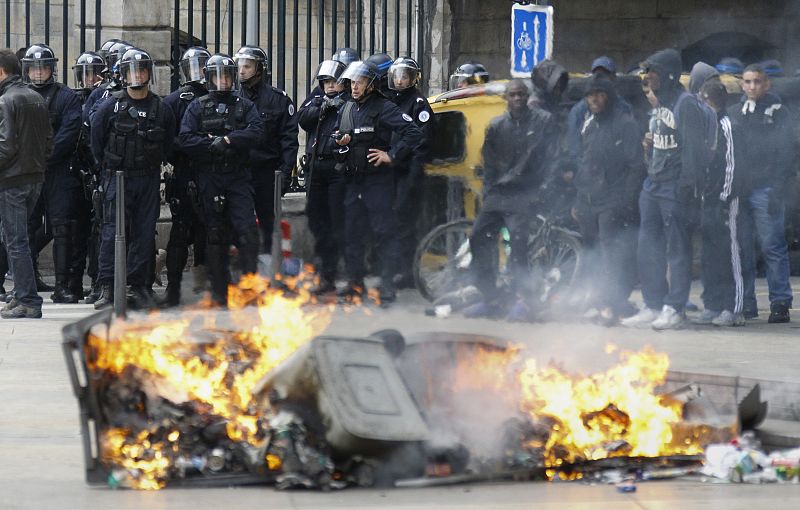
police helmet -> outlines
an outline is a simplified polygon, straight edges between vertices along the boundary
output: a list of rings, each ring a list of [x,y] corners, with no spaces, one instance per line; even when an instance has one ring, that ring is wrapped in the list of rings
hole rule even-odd
[[[344,83],[362,78],[368,78],[368,86],[375,83],[380,77],[380,73],[377,67],[374,63],[366,61],[353,61],[342,74],[339,79],[339,83]]]
[[[482,64],[474,62],[467,62],[459,66],[451,75],[449,81],[449,89],[451,90],[465,87],[471,85],[487,83],[490,79],[490,75],[486,69]]]
[[[342,74],[343,74],[347,67],[343,62],[331,59],[332,60],[326,60],[320,63],[316,71],[315,78],[319,83],[321,88],[324,81],[332,79],[338,81]]]
[[[42,86],[52,83],[57,80],[57,64],[58,60],[50,47],[44,44],[34,44],[27,49],[24,56],[21,60],[22,66],[21,68],[23,81],[34,86]]]
[[[245,45],[238,50],[233,56],[233,60],[238,67],[243,61],[254,61],[256,65],[256,71],[254,75],[242,81],[243,84],[250,85],[265,76],[268,82],[271,78],[271,66],[265,51],[260,47],[252,45]]]
[[[103,73],[106,66],[105,60],[96,52],[87,51],[83,53],[76,58],[75,65],[72,67],[74,75],[77,89],[92,89],[99,80],[102,79]]]
[[[419,65],[413,58],[407,57],[400,57],[392,63],[389,69],[388,76],[388,87],[393,90],[400,91],[408,89],[417,86],[421,78],[421,69]]]
[[[137,48],[130,48],[121,57],[118,62],[119,72],[123,86],[138,89],[154,82],[153,69],[153,61],[149,54],[145,51]],[[147,71],[146,76],[141,71]]]
[[[237,62],[226,54],[213,54],[206,62],[204,72],[207,88],[210,93],[227,94],[231,93],[239,89],[239,79]]]
[[[191,47],[185,51],[179,63],[182,80],[184,84],[191,83],[205,83],[204,69],[206,62],[211,56],[210,52],[206,49],[202,47]]]
[[[97,52],[105,61],[111,48],[114,44],[122,42],[127,44],[126,42],[116,38],[112,38],[104,42]]]
[[[105,59],[107,65],[106,72],[116,75],[119,75],[119,71],[117,68],[117,64],[124,54],[126,52],[134,47],[126,42],[120,41],[111,46]]]
[[[350,64],[355,61],[360,60],[360,56],[358,52],[354,49],[347,47],[337,49],[335,53],[332,55],[331,60],[337,61],[343,63],[346,68]]]

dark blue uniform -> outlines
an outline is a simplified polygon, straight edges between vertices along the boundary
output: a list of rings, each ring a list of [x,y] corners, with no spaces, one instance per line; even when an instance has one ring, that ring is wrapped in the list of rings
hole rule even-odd
[[[324,283],[330,287],[334,284],[339,256],[342,251],[344,228],[344,175],[335,169],[334,154],[338,148],[331,136],[336,127],[338,112],[349,97],[346,92],[329,98],[321,94],[309,97],[301,107],[298,113],[298,124],[308,132],[306,151],[309,173],[306,177],[307,195],[306,213],[310,229],[315,238],[315,254],[319,259],[318,269]]]
[[[235,242],[239,248],[242,273],[256,273],[259,235],[256,223],[254,197],[250,167],[250,147],[263,142],[264,125],[254,104],[248,100],[228,94],[222,95],[210,94],[192,102],[183,116],[179,137],[181,149],[189,156],[197,170],[197,182],[202,210],[207,230],[207,264],[212,286],[212,297],[219,305],[227,302],[227,252],[231,242]],[[211,151],[213,138],[223,136],[230,140],[222,154],[215,154]],[[237,235],[237,239],[231,239],[231,226]]]
[[[413,257],[416,249],[416,233],[415,228],[421,205],[421,195],[424,176],[424,166],[433,129],[434,118],[432,110],[427,100],[416,87],[398,92],[393,101],[403,113],[408,114],[423,133],[419,144],[406,159],[394,163],[396,182],[396,192],[394,206],[397,217],[398,232],[399,264],[398,271],[404,286],[411,286]]]
[[[397,222],[393,207],[395,194],[394,169],[390,165],[373,166],[366,160],[370,149],[386,150],[393,161],[402,161],[410,155],[420,142],[422,134],[410,116],[401,112],[397,106],[374,91],[361,102],[349,101],[339,113],[338,131],[352,137],[350,143],[339,151],[338,155],[347,177],[345,196],[345,260],[351,289],[363,288],[363,278],[366,272],[364,259],[365,251],[365,239],[371,229],[381,268],[381,293],[383,301],[394,299],[393,279],[397,266]]]
[[[53,256],[56,275],[56,283],[60,293],[69,286],[71,274],[70,267],[73,254],[72,249],[76,228],[78,205],[81,195],[81,182],[79,176],[70,170],[70,163],[76,148],[81,128],[81,108],[80,99],[72,90],[60,83],[54,83],[41,87],[33,88],[43,96],[48,107],[53,134],[53,150],[47,162],[47,168],[41,198],[53,240]],[[48,235],[40,241],[39,249],[50,240]]]
[[[250,150],[251,167],[253,172],[253,184],[256,198],[255,202],[256,212],[264,240],[264,252],[270,252],[274,219],[274,171],[279,170],[283,173],[284,189],[289,186],[292,170],[296,163],[298,147],[298,131],[294,104],[285,92],[260,81],[255,87],[242,87],[239,95],[255,103],[259,115],[264,127],[263,137]]]
[[[199,213],[199,206],[196,177],[196,170],[190,163],[189,155],[179,148],[178,134],[182,117],[192,101],[207,94],[205,87],[197,83],[189,83],[165,97],[164,102],[174,113],[177,122],[177,128],[175,133],[176,147],[169,162],[173,164],[173,172],[166,185],[166,199],[169,204],[172,217],[172,222],[167,249],[166,265],[168,278],[167,297],[174,306],[178,304],[183,270],[188,260],[188,246],[194,243],[194,265],[204,265],[205,239],[206,234]]]
[[[160,210],[160,164],[167,159],[173,140],[170,134],[175,132],[175,119],[171,110],[151,91],[144,100],[132,100],[125,91],[120,91],[100,104],[91,120],[91,143],[93,154],[103,170],[104,208],[104,219],[102,229],[98,280],[105,285],[113,282],[115,224],[116,170],[125,170],[125,204],[128,235],[127,280],[132,287],[144,287],[148,279],[148,275],[155,248],[155,226]]]

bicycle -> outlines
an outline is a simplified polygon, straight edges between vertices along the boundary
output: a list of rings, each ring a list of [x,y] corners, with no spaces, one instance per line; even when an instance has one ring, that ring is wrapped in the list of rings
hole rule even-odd
[[[437,226],[419,242],[415,255],[413,268],[416,287],[427,300],[434,301],[446,295],[458,292],[470,286],[471,282],[470,267],[472,259],[469,243],[473,222],[469,219],[460,219]],[[544,304],[554,303],[568,293],[575,283],[582,266],[582,246],[580,234],[558,225],[541,214],[531,224],[527,246],[529,270],[536,283],[535,297]],[[498,239],[498,248],[495,259],[499,286],[507,288],[510,284],[511,276],[506,269],[510,248],[510,242],[507,230],[503,229]]]

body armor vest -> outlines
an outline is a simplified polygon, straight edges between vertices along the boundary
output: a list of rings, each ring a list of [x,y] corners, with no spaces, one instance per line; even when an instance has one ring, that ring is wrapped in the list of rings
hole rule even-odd
[[[341,111],[340,132],[350,134],[351,138],[346,155],[346,175],[355,176],[376,170],[367,160],[368,151],[372,148],[388,150],[388,147],[379,145],[380,140],[377,133],[378,118],[382,110],[382,101],[372,100],[366,105],[366,110],[357,122],[354,117],[359,104],[352,101],[346,102]]]
[[[124,170],[131,175],[142,175],[160,172],[160,165],[164,158],[163,146],[166,135],[165,129],[159,123],[162,117],[163,104],[160,98],[154,94],[150,94],[150,104],[146,113],[146,117],[142,117],[137,109],[132,107],[124,91],[112,93],[116,103],[111,123],[108,141],[106,145],[104,157],[106,168],[112,170]]]
[[[214,100],[209,94],[199,99],[201,107],[200,129],[202,133],[206,133],[215,136],[224,136],[233,131],[245,128],[247,124],[245,118],[244,105],[240,98],[236,97],[234,102],[230,104]],[[213,171],[226,172],[237,170],[247,161],[247,151],[236,150],[230,147],[223,154],[214,156],[213,165]]]

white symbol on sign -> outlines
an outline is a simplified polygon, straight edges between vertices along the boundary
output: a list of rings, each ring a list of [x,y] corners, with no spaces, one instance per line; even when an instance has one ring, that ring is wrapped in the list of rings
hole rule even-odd
[[[527,51],[531,49],[533,45],[527,28],[527,22],[523,22],[523,28],[517,41],[517,47],[523,50]]]
[[[534,16],[534,51],[533,49],[534,68],[538,64],[538,60],[540,41],[540,35],[539,31],[540,21],[538,16]]]

